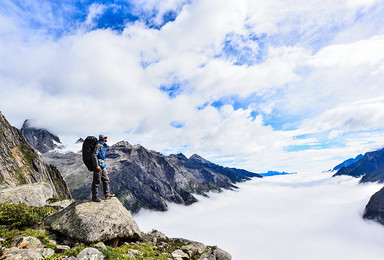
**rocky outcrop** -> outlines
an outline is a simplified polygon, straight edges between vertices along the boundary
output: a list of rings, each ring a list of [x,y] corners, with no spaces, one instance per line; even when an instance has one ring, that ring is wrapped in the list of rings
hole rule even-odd
[[[67,186],[59,171],[54,166],[50,166],[44,163],[41,157],[29,144],[17,128],[11,126],[0,111],[0,189],[4,189],[27,184],[40,183],[47,183],[52,191],[53,197],[57,199],[68,199],[72,197]]]
[[[25,120],[20,131],[22,134],[32,146],[34,148],[39,151],[39,152],[44,153],[48,152],[58,147],[61,142],[59,137],[47,131],[49,130],[32,127],[31,124],[30,120]]]
[[[100,201],[99,203],[90,201],[78,201],[73,203],[68,207],[45,218],[44,222],[52,229],[61,233],[75,240],[90,243],[115,239],[130,240],[138,240],[141,235],[139,228],[130,213],[123,206],[117,198],[110,198],[112,199]]]
[[[146,233],[142,233],[142,238],[134,242],[125,242],[115,245],[113,255],[118,259],[151,259],[200,260],[231,260],[232,256],[227,252],[215,246],[208,246],[198,242],[180,238],[169,238],[164,234],[156,230]],[[64,259],[81,260],[92,259],[105,259],[105,254],[111,254],[110,249],[102,242],[97,243],[92,247],[88,247],[82,250],[76,255],[68,256],[77,251],[67,245],[63,245],[57,244],[57,240],[49,239],[50,248],[47,248],[39,239],[32,237],[20,237],[15,240],[10,248],[1,248],[0,259],[51,259],[56,252],[55,259]],[[116,255],[118,251],[120,255]],[[56,235],[50,234],[54,237]]]
[[[343,167],[333,176],[346,175],[352,176],[357,178],[361,177],[361,183],[368,182],[384,182],[384,150],[377,150],[379,151],[368,152],[356,162],[346,167]]]
[[[122,202],[127,209],[134,213],[138,212],[141,208],[145,208],[165,211],[169,202],[180,204],[189,205],[197,201],[193,194],[204,194],[210,191],[220,191],[224,189],[236,189],[235,183],[251,179],[241,173],[248,172],[216,165],[195,154],[188,158],[182,154],[175,154],[167,156],[155,151],[149,150],[139,145],[132,145],[124,141],[115,144],[108,149],[106,162],[111,181],[111,189]],[[44,161],[57,166],[62,173],[75,199],[90,199],[90,187],[92,180],[92,173],[87,170],[82,161],[81,153],[68,153],[64,154],[52,152],[43,154]],[[255,174],[256,178],[260,176]]]
[[[366,206],[364,213],[363,218],[369,220],[373,220],[383,225],[384,225],[384,186],[383,188],[374,194],[370,199],[367,205]]]
[[[49,184],[44,182],[40,183],[27,184],[0,190],[0,202],[13,203],[13,204],[20,203],[24,203],[28,205],[39,207],[46,205],[48,200],[54,197],[53,191]]]
[[[169,244],[177,244],[181,245],[179,249],[173,250],[170,255],[175,259],[195,259],[204,260],[208,259],[213,260],[231,260],[232,256],[227,252],[215,246],[207,246],[202,243],[186,239],[180,238],[169,238],[161,232],[156,230],[152,230],[149,234],[143,234],[142,240],[148,243],[153,245],[158,248],[162,248],[166,250],[169,248]]]

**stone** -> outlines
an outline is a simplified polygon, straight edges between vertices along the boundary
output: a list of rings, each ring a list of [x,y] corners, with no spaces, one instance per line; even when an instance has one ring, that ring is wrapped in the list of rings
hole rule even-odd
[[[227,252],[219,248],[216,248],[213,253],[215,255],[216,259],[217,260],[231,260],[232,258],[232,256]]]
[[[57,209],[62,209],[67,207],[75,201],[73,200],[60,200],[62,201],[57,201],[53,203],[48,204],[48,205],[53,207]]]
[[[179,249],[176,250],[171,253],[172,257],[176,258],[177,259],[189,259],[189,258],[188,254],[187,254],[181,250]]]
[[[198,250],[196,246],[192,244],[188,244],[190,245],[182,246],[181,250],[182,250],[188,254],[190,258],[192,258],[196,255],[198,254]]]
[[[26,249],[24,248],[43,248],[44,246],[40,240],[34,237],[30,236],[26,237],[21,237],[16,240],[13,244],[14,247]]]
[[[188,245],[190,246],[194,246],[197,250],[199,255],[200,254],[201,254],[208,250],[207,249],[208,247],[202,243],[194,241],[181,238],[171,238],[170,241],[178,243],[183,243]]]
[[[80,252],[76,257],[76,260],[102,260],[104,259],[104,255],[98,250],[94,248],[86,248]]]
[[[142,256],[143,254],[143,253],[137,250],[133,249],[129,249],[128,251],[127,249],[127,253],[126,255],[128,259],[137,259],[136,256],[138,255]]]
[[[106,245],[102,242],[97,242],[99,243],[95,244],[95,248],[107,250],[107,249]]]
[[[200,256],[199,260],[216,260],[216,259],[215,255],[210,252],[207,252]]]
[[[62,253],[68,250],[70,250],[70,247],[66,245],[57,245],[56,247],[56,251],[60,253]]]
[[[15,204],[20,203],[24,203],[31,206],[41,207],[47,204],[47,200],[53,197],[54,193],[50,185],[44,182],[39,182],[41,183],[26,184],[15,187],[8,188],[0,190],[0,202],[13,203]]]
[[[129,212],[120,202],[117,198],[112,198],[98,203],[87,201],[78,201],[73,203],[68,207],[45,218],[44,221],[52,230],[57,231],[75,240],[87,243],[90,243],[111,240],[117,238],[132,240],[136,240],[140,238],[141,234],[140,230],[132,216]]]
[[[15,247],[13,247],[6,250],[5,251],[6,258],[4,258],[8,260],[31,259],[43,259],[51,256],[55,253],[53,249],[47,248],[33,248],[23,249]]]

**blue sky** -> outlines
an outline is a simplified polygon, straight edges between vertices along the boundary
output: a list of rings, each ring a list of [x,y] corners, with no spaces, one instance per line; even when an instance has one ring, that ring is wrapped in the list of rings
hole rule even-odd
[[[0,2],[0,90],[2,94],[0,109],[14,126],[20,127],[25,118],[30,118],[38,126],[44,127],[67,140],[101,132],[109,133],[112,141],[124,140],[166,153],[198,154],[214,162],[261,172],[270,170],[297,171],[316,168],[326,170],[339,163],[340,158],[349,158],[384,146],[384,26],[384,2],[375,0],[321,1],[281,1],[222,0],[76,1],[5,1]]]

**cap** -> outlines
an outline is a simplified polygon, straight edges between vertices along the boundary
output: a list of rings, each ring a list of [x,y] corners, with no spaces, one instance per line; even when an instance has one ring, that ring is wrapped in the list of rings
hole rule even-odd
[[[102,139],[107,138],[107,135],[101,134],[99,136],[99,140],[104,140]]]

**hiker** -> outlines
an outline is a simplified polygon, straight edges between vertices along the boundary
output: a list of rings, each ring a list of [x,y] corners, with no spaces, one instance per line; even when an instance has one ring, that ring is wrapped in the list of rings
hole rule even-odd
[[[106,150],[109,146],[105,143],[108,141],[108,137],[106,135],[100,134],[99,139],[96,144],[93,152],[92,161],[95,168],[93,172],[92,193],[92,201],[99,202],[102,200],[98,196],[98,187],[102,181],[105,198],[106,199],[116,196],[110,193],[110,182],[108,174],[104,160],[106,156]]]

